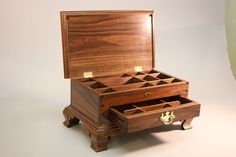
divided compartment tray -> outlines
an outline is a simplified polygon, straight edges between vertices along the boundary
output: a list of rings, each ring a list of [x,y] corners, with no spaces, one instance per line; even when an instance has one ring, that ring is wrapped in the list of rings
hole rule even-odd
[[[80,79],[80,82],[90,87],[90,89],[94,90],[101,94],[107,94],[124,91],[137,89],[139,88],[154,87],[171,84],[176,83],[185,83],[187,82],[155,70],[149,70],[151,71],[143,72],[139,72],[131,74],[129,73],[125,73],[121,75],[115,76],[111,76],[94,78]]]
[[[128,133],[137,131],[158,126],[163,125],[163,121],[161,121],[161,116],[167,114],[173,114],[174,116],[173,122],[187,119],[192,118],[199,116],[200,108],[200,104],[189,99],[178,96],[172,96],[174,97],[170,97],[164,98],[151,100],[128,104],[123,105],[119,106],[111,107],[109,116],[111,121],[112,121],[121,128],[122,132],[128,132]]]

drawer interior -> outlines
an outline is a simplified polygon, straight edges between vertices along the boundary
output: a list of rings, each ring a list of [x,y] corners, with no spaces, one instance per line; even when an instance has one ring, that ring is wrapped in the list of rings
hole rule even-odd
[[[178,107],[178,106],[186,104],[192,102],[192,101],[186,98],[185,98],[178,96],[174,96],[172,97],[157,99],[146,101],[136,103],[128,104],[120,106],[116,106],[111,108],[114,112],[118,112],[126,116],[133,115],[150,111],[155,110],[167,108]]]
[[[125,73],[121,75],[117,76],[111,76],[94,78],[82,79],[78,80],[85,85],[92,90],[93,90],[101,94],[106,94],[136,89],[153,87],[162,86],[179,83],[188,83],[185,81],[177,78],[163,73],[155,70],[150,70],[152,71],[143,72],[139,72],[131,74],[132,73]]]
[[[110,108],[110,112],[109,116],[111,121],[121,128],[122,132],[129,133],[149,128],[151,128],[162,125],[168,125],[176,121],[182,121],[186,119],[191,119],[195,117],[199,116],[200,110],[200,104],[194,101],[178,96],[171,96],[173,97],[162,98],[153,100],[143,101],[142,102],[126,104],[126,105],[117,106]]]

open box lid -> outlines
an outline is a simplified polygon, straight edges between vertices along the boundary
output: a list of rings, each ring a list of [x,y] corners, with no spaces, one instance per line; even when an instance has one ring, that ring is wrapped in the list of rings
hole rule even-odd
[[[146,71],[152,69],[154,65],[153,17],[153,11],[141,10],[137,11],[61,11],[61,24],[63,48],[64,70],[64,74],[65,78],[76,78],[93,77],[108,76],[138,71]]]

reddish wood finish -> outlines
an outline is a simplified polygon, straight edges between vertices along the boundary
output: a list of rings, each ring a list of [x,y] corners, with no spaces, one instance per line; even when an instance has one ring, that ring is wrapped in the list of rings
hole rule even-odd
[[[189,83],[186,81],[159,71],[153,69],[154,65],[154,52],[153,11],[71,11],[67,12],[61,12],[64,67],[65,78],[71,78],[71,104],[64,109],[63,113],[65,118],[64,125],[67,127],[71,127],[82,121],[91,139],[91,147],[96,151],[101,151],[106,150],[109,139],[113,138],[120,134],[134,132],[162,125],[170,124],[175,121],[181,121],[182,129],[190,129],[192,118],[199,116],[200,110],[200,104],[191,100],[187,99],[188,93]],[[93,72],[93,78],[83,78],[84,72]],[[134,72],[135,66],[143,66],[143,72]]]

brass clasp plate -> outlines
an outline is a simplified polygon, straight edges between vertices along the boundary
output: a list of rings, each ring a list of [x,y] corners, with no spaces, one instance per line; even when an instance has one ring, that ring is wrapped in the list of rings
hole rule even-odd
[[[85,72],[83,73],[84,77],[85,78],[89,78],[93,77],[93,73],[91,72]]]
[[[175,117],[174,112],[173,114],[173,110],[172,112],[167,111],[167,112],[161,114],[160,121],[164,123],[166,125],[168,125],[172,123]]]

